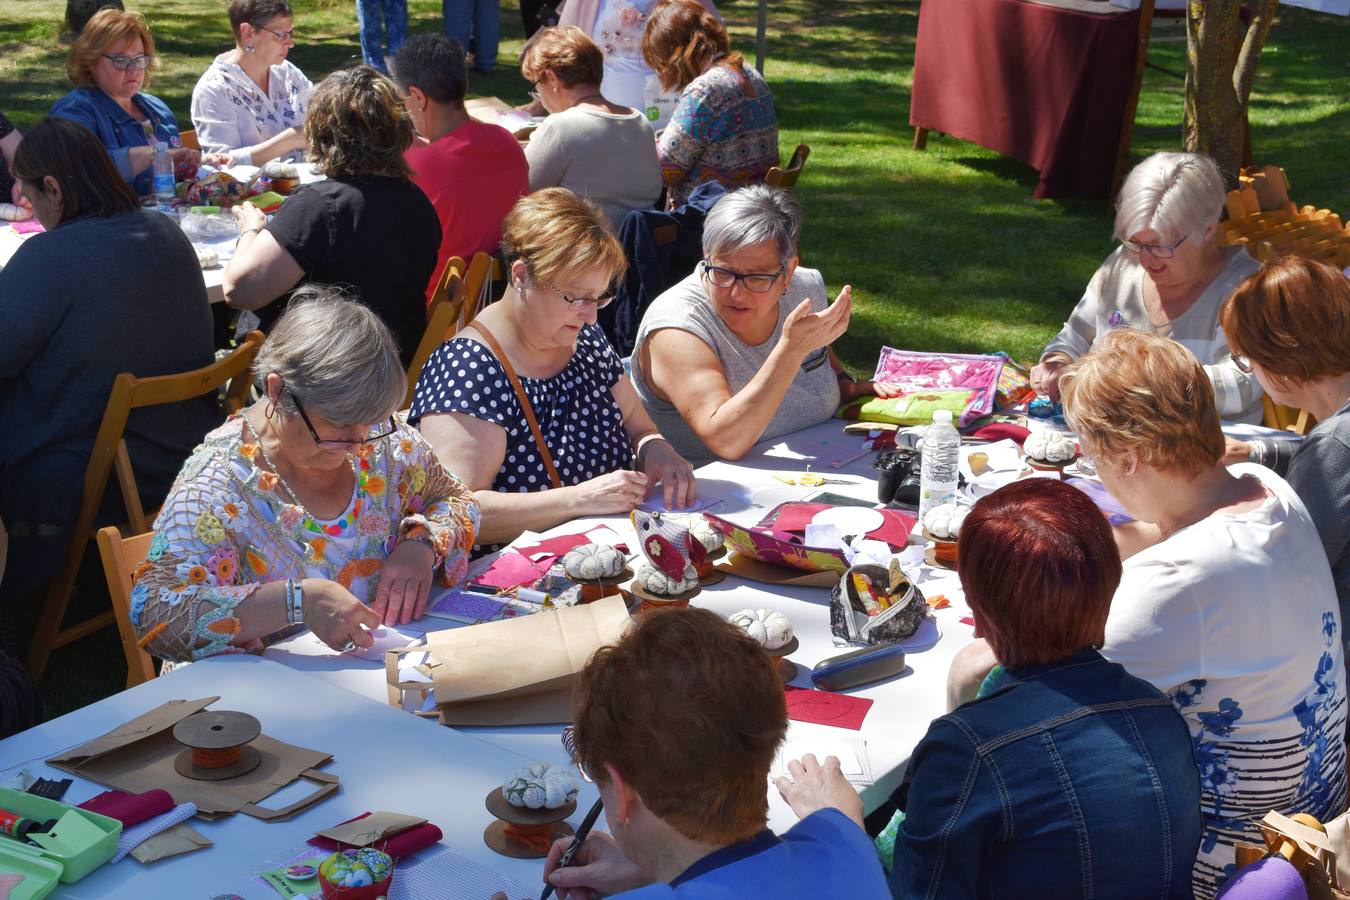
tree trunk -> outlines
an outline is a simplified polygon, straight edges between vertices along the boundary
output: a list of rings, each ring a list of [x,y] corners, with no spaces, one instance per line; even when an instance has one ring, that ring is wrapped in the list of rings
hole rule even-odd
[[[1187,151],[1207,154],[1215,160],[1229,187],[1234,189],[1243,159],[1246,137],[1247,107],[1260,55],[1273,20],[1278,0],[1254,0],[1255,15],[1244,37],[1239,16],[1240,0],[1189,0],[1187,12],[1187,71],[1183,135]]]

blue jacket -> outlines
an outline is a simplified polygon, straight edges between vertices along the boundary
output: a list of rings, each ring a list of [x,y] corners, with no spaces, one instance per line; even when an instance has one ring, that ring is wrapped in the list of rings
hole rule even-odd
[[[907,815],[897,835],[890,885],[895,898],[1095,898],[1191,898],[1192,868],[1201,837],[1199,777],[1186,724],[1165,695],[1089,648],[1062,662],[1007,673],[991,692],[934,721],[911,757],[905,778],[893,799]]]
[[[133,178],[129,158],[130,148],[148,145],[146,126],[132,117],[101,90],[95,88],[77,88],[55,102],[50,111],[51,115],[76,121],[90,129],[106,147],[119,171],[140,197],[153,194],[153,171],[150,167]],[[181,146],[179,127],[176,119],[167,106],[158,97],[139,91],[132,100],[146,116],[157,141],[166,142],[170,148]]]

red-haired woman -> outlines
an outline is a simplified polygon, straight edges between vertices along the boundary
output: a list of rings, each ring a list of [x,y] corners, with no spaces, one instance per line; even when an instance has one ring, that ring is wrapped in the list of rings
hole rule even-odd
[[[905,813],[896,836],[889,884],[895,898],[969,898],[989,896],[994,884],[1000,897],[1191,898],[1191,869],[1200,843],[1199,782],[1187,727],[1167,696],[1099,655],[1111,599],[1123,570],[1109,525],[1087,496],[1062,482],[1035,479],[1014,483],[978,501],[963,525],[959,554],[959,575],[977,627],[1004,670],[985,685],[981,697],[934,721],[912,755],[904,781],[891,800]],[[800,815],[827,805],[842,806],[851,789],[836,770],[803,770],[795,782],[780,779],[780,790]]]

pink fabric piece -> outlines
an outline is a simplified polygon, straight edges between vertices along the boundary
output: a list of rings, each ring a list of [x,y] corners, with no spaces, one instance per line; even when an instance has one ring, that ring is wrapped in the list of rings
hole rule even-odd
[[[411,855],[440,841],[443,833],[439,827],[428,822],[404,830],[370,845],[396,859]],[[325,850],[334,851],[355,846],[339,842],[326,837],[315,835],[306,842],[310,845]],[[337,824],[343,825],[371,816],[370,811]]]
[[[513,550],[505,550],[483,575],[477,577],[476,582],[500,589],[506,590],[533,583],[547,571],[552,558],[547,559],[541,567],[521,554]]]
[[[859,731],[866,715],[873,704],[873,700],[839,693],[785,686],[788,718],[798,721]]]
[[[966,389],[978,392],[977,398],[971,402],[957,424],[963,426],[993,411],[997,389],[1004,364],[1003,357],[992,355],[923,353],[899,350],[887,346],[882,348],[873,379],[897,385],[906,392],[939,389]]]
[[[157,789],[138,794],[132,794],[110,789],[78,806],[83,809],[116,819],[122,822],[125,830],[173,809],[175,804],[171,795],[163,789]]]
[[[787,502],[771,512],[759,523],[776,531],[804,534],[807,526],[818,512],[831,508],[829,504],[798,502]],[[866,538],[883,541],[893,547],[904,547],[916,522],[916,517],[890,509],[878,509],[883,518],[883,525],[867,534]]]
[[[35,217],[11,224],[12,229],[18,234],[32,234],[41,233],[46,230],[42,224]]]

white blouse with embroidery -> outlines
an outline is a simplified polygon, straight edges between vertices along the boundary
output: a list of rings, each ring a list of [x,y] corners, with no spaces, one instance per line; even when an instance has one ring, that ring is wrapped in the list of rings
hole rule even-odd
[[[251,164],[251,154],[239,154],[239,150],[254,146],[291,127],[303,127],[308,101],[313,89],[311,82],[296,66],[287,60],[270,68],[269,88],[266,93],[236,64],[230,61],[233,50],[216,58],[194,87],[191,103],[191,115],[202,152],[229,152],[235,154],[235,164]]]

